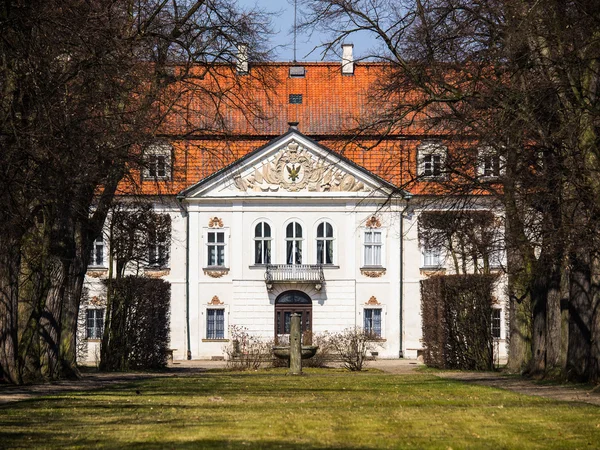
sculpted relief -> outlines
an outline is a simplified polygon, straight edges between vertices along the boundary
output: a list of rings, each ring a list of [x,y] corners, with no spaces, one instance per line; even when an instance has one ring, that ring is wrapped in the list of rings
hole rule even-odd
[[[364,184],[351,175],[344,172],[334,165],[323,160],[317,160],[305,149],[295,142],[291,142],[272,160],[267,162],[261,167],[255,169],[253,173],[244,177],[238,176],[234,177],[235,188],[241,191],[266,192],[276,192],[280,190],[295,192],[306,190],[313,192],[366,192],[371,191]]]

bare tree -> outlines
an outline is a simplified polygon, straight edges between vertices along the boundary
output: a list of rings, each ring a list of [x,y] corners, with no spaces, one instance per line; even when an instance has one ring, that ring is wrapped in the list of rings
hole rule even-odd
[[[200,95],[203,101],[196,102],[198,116],[213,118],[193,125],[215,130],[222,126],[218,112],[224,103],[244,104],[244,99],[231,98],[219,83],[201,85],[194,80],[210,78],[215,71],[230,75],[229,84],[237,82],[232,61],[239,43],[248,43],[248,59],[264,57],[262,42],[268,31],[268,19],[259,11],[244,11],[223,0],[117,0],[80,1],[76,0],[24,1],[5,1],[0,8],[0,58],[0,311],[0,377],[16,383],[42,378],[77,377],[75,337],[81,292],[93,240],[99,235],[120,182],[140,165],[141,150],[164,130],[189,96]]]
[[[509,367],[538,374],[558,372],[575,379],[596,380],[600,377],[599,304],[597,289],[600,191],[597,181],[600,155],[598,133],[599,120],[598,93],[600,88],[598,33],[600,29],[600,10],[596,1],[417,0],[401,2],[354,0],[307,0],[302,2],[308,13],[305,27],[318,26],[333,32],[331,40],[322,47],[326,52],[358,30],[375,34],[382,46],[370,56],[391,63],[373,95],[388,107],[374,117],[367,117],[358,132],[369,130],[410,134],[419,129],[445,142],[449,147],[443,180],[430,188],[462,203],[472,194],[491,196],[500,201],[505,213],[510,293],[510,332]],[[482,146],[496,153],[501,168],[492,182],[476,172],[482,161]]]

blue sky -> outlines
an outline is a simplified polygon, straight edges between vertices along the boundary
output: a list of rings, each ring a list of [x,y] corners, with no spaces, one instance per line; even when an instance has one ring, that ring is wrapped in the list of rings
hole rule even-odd
[[[276,34],[271,39],[272,46],[276,47],[276,55],[274,59],[280,61],[293,61],[293,37],[294,9],[293,0],[237,0],[242,7],[250,7],[257,5],[262,9],[271,12],[280,13],[278,16],[273,18],[273,27]],[[323,42],[326,37],[316,31],[310,37],[307,33],[297,35],[297,61],[318,61],[323,58],[319,51],[314,51],[309,56],[305,56],[317,45]],[[361,35],[360,38],[356,37],[350,43],[354,43],[354,53],[358,57],[369,48],[375,46],[375,41],[365,35]],[[302,11],[298,8],[299,19]],[[331,55],[329,59],[337,58]]]

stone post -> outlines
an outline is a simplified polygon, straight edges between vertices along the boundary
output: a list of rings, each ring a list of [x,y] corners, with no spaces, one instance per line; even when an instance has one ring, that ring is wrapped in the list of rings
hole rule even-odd
[[[293,313],[291,316],[290,343],[290,358],[289,375],[302,375],[302,361],[301,324],[301,315],[297,313]]]

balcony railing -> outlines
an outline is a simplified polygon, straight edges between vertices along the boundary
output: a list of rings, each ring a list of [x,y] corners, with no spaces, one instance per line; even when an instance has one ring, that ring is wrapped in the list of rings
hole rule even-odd
[[[266,266],[265,279],[267,289],[271,290],[274,283],[314,283],[317,290],[321,289],[325,280],[322,265],[292,264],[270,264]]]

